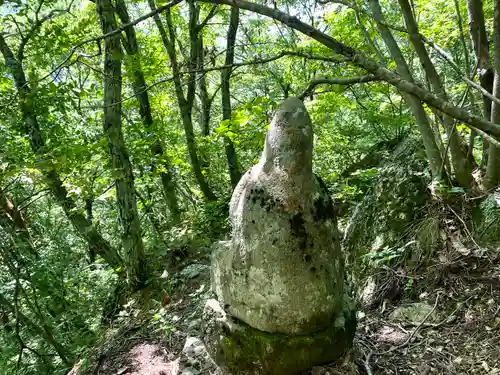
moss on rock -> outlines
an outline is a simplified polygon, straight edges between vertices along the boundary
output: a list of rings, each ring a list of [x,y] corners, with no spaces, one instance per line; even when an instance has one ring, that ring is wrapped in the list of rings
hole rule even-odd
[[[426,172],[427,163],[424,150],[420,140],[412,138],[407,138],[397,147],[391,157],[384,161],[378,170],[378,175],[362,201],[357,207],[346,230],[343,242],[344,253],[347,257],[346,268],[349,272],[352,284],[359,292],[366,287],[366,276],[372,272],[367,272],[375,263],[401,256],[403,252],[408,252],[420,245],[410,240],[416,239],[419,243],[416,223],[422,216],[422,208],[431,198],[427,186],[430,181],[430,177]],[[372,305],[377,302],[373,295],[362,297],[364,305]],[[370,280],[372,286],[376,289],[377,280]]]
[[[480,202],[473,211],[473,216],[474,232],[477,242],[486,247],[496,247],[500,246],[500,192],[494,192]]]
[[[345,351],[351,347],[356,327],[356,320],[353,306],[346,301],[344,310],[328,328],[311,334],[294,336],[260,331],[248,325],[225,314],[217,301],[212,299],[208,301],[204,311],[205,337],[207,347],[211,355],[226,373],[236,375],[292,375],[317,365],[334,361],[340,358]]]

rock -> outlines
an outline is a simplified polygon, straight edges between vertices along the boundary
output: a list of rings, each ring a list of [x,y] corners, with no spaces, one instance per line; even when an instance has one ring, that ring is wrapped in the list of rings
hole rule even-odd
[[[344,268],[333,205],[324,183],[312,173],[312,139],[313,135],[311,121],[303,102],[296,98],[288,98],[278,108],[271,124],[260,161],[242,177],[233,194],[230,206],[230,220],[232,228],[232,240],[217,245],[212,254],[212,286],[222,304],[231,315],[261,331],[291,335],[303,335],[327,329],[343,309]]]
[[[180,271],[179,276],[189,279],[191,279],[195,278],[207,270],[208,266],[207,266],[203,264],[190,264]]]
[[[362,305],[366,308],[376,307],[385,298],[392,299],[397,297],[402,285],[388,285],[394,276],[381,270],[378,266],[391,264],[386,259],[405,259],[408,263],[415,259],[419,259],[421,254],[426,252],[430,253],[438,247],[440,240],[439,221],[431,217],[422,221],[423,207],[432,199],[427,187],[430,181],[429,176],[425,173],[427,162],[421,141],[410,137],[397,146],[392,155],[379,166],[377,176],[353,214],[346,229],[343,241],[343,249],[346,256],[350,284],[361,298]],[[396,277],[394,282],[401,282]]]
[[[390,314],[390,318],[394,320],[411,323],[417,325],[421,323],[433,309],[432,306],[424,302],[418,302],[410,304],[399,306]],[[439,320],[435,312],[427,318],[427,322],[435,322]]]
[[[175,364],[173,374],[178,375],[203,375],[217,372],[217,367],[208,353],[203,342],[198,337],[187,337],[180,357],[173,362]]]
[[[246,375],[291,375],[318,365],[337,360],[351,346],[356,326],[355,309],[344,288],[344,267],[333,204],[324,183],[312,173],[312,125],[305,106],[298,98],[288,98],[277,110],[270,127],[260,161],[243,176],[234,191],[230,205],[231,239],[215,245],[212,252],[212,288],[219,300],[212,299],[207,302],[203,316],[203,329],[207,350],[226,373]]]
[[[500,223],[500,191],[495,191],[482,200],[473,211],[473,219],[475,231],[474,234],[477,242],[484,246],[498,248],[500,245],[500,225],[497,224]]]
[[[273,334],[256,329],[226,313],[217,300],[211,299],[206,303],[203,315],[204,329],[204,336],[208,351],[220,366],[223,374],[268,375],[293,375],[317,365],[331,362],[341,357],[345,350],[351,346],[356,326],[355,314],[352,306],[346,303],[345,308],[327,328],[311,334],[292,336],[280,334]]]

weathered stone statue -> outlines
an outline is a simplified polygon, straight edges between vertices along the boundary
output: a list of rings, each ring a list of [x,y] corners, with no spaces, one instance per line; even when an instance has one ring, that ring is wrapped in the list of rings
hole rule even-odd
[[[211,300],[206,304],[205,313],[207,346],[218,363],[234,374],[292,374],[318,364],[338,359],[351,344],[356,324],[353,309],[344,293],[344,269],[333,206],[325,186],[312,172],[313,131],[310,118],[301,100],[290,98],[285,100],[277,110],[269,129],[260,162],[249,170],[241,179],[233,194],[230,206],[230,219],[232,227],[232,240],[216,245],[212,255],[212,287],[219,301]]]

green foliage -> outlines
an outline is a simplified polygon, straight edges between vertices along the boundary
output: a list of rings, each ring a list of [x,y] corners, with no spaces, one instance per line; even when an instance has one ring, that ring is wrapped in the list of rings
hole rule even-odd
[[[24,227],[16,226],[0,204],[0,295],[8,302],[0,303],[0,374],[67,374],[68,366],[52,343],[31,325],[16,318],[20,312],[37,326],[45,325],[53,331],[53,339],[62,346],[69,362],[85,355],[104,333],[106,320],[101,318],[127,270],[125,263],[114,270],[99,256],[91,263],[90,242],[70,219],[78,213],[116,250],[122,258],[129,256],[122,248],[122,233],[115,181],[123,177],[123,171],[112,167],[109,142],[104,131],[103,41],[81,42],[102,35],[94,3],[86,0],[0,1],[0,33],[24,69],[28,92],[24,103],[31,104],[43,138],[43,146],[36,155],[32,146],[42,142],[29,131],[18,88],[6,60],[0,56],[0,197],[4,194],[22,213]],[[225,63],[229,7],[218,6],[214,15],[198,33],[203,39],[203,56],[197,69],[193,106],[190,111],[201,172],[219,200],[211,202],[205,201],[193,167],[173,79],[173,67],[155,22],[151,18],[135,25],[140,54],[130,57],[123,49],[122,86],[121,114],[126,154],[130,156],[143,242],[147,253],[142,261],[152,267],[148,287],[153,290],[170,254],[208,246],[229,233],[228,210],[231,192],[225,146],[228,139],[234,144],[241,173],[259,161],[272,113],[284,97],[302,94],[313,79],[360,76],[367,73],[312,39],[268,18],[241,12],[235,52],[235,66],[230,79],[231,119],[223,121],[220,94],[221,68]],[[440,244],[439,218],[433,215],[421,221],[418,210],[429,197],[426,189],[430,179],[424,149],[409,147],[394,154],[391,144],[418,135],[417,125],[401,93],[388,84],[380,81],[353,85],[319,85],[304,100],[314,123],[314,172],[327,183],[336,201],[354,208],[361,200],[368,211],[351,234],[366,251],[376,239],[369,236],[374,233],[385,236],[386,244],[361,258],[366,262],[381,265],[414,260]],[[392,70],[394,66],[365,2],[353,1],[359,11],[333,2],[324,6],[312,1],[281,0],[275,5],[369,56]],[[420,0],[413,2],[421,33],[444,48],[463,70],[467,71],[453,2],[442,0]],[[172,29],[181,85],[186,97],[191,77],[188,71],[192,66],[187,2],[172,7]],[[452,103],[460,103],[466,87],[459,74],[428,48]],[[498,205],[489,199],[481,203],[475,235],[495,241],[500,235],[494,224],[498,221]],[[418,84],[428,82],[406,33],[392,30]],[[146,127],[132,88],[139,66],[144,74],[153,122]],[[141,312],[143,300],[133,298],[118,303],[117,325],[123,324]],[[383,0],[381,4],[388,23],[398,27],[405,25],[397,2]],[[205,80],[210,103],[208,135],[202,127],[201,77]],[[448,141],[438,114],[426,107],[438,144]],[[163,176],[169,175],[181,214],[179,219],[171,212]],[[173,329],[163,309],[151,319],[165,339]],[[125,1],[132,20],[150,11],[148,1]],[[433,183],[435,194],[446,196],[463,195],[465,190],[442,182]],[[60,178],[71,204],[54,195],[54,173]],[[488,31],[492,30],[493,2],[483,3]],[[211,14],[212,4],[199,3],[200,22]],[[472,95],[480,104],[482,97],[470,92],[463,106],[478,114],[483,111],[468,104]],[[468,27],[466,1],[459,1],[465,31]],[[472,152],[479,163],[482,147],[479,136]],[[467,140],[471,132],[460,122],[456,131]],[[322,58],[305,58],[286,54],[273,60],[284,51]],[[171,38],[164,12],[159,19]],[[172,291],[173,285],[160,285],[158,289]],[[392,158],[403,163],[379,163]],[[163,153],[155,152],[155,144],[160,143]],[[17,54],[24,39],[24,54]],[[156,0],[156,7],[168,3]],[[64,11],[72,3],[71,12]]]

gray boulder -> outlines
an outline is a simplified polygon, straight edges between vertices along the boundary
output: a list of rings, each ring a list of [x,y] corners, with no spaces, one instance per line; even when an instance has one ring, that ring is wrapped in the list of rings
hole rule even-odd
[[[328,328],[312,334],[291,336],[279,334],[273,334],[256,329],[230,316],[224,310],[214,298],[206,302],[203,315],[204,327],[204,338],[207,350],[220,367],[221,374],[241,375],[287,375],[296,374],[309,369],[316,365],[325,364],[341,357],[346,350],[351,346],[356,327],[355,312],[351,305],[346,304],[344,309],[331,324]]]
[[[427,188],[431,178],[424,172],[427,165],[424,148],[420,140],[409,136],[398,145],[392,155],[380,164],[376,178],[351,217],[345,232],[343,247],[349,273],[349,284],[355,289],[363,307],[368,308],[375,308],[385,299],[395,299],[401,292],[401,278],[394,277],[394,272],[386,270],[386,266],[403,260],[410,266],[413,259],[418,260],[438,248],[441,240],[439,229],[439,221],[430,216],[426,219],[424,207],[431,201],[431,196]]]
[[[332,201],[323,182],[312,173],[313,134],[311,121],[303,102],[296,98],[288,98],[278,108],[269,129],[260,161],[244,175],[234,191],[230,205],[231,240],[216,244],[212,252],[212,288],[218,299],[207,302],[203,321],[207,348],[217,362],[234,374],[292,374],[319,364],[336,360],[351,345],[356,325],[354,309],[344,291],[344,266]]]
[[[343,263],[332,202],[325,187],[312,172],[312,127],[310,118],[304,105],[299,99],[289,98],[278,108],[269,130],[260,162],[245,174],[234,191],[230,206],[230,219],[232,227],[232,241],[217,246],[213,253],[213,289],[230,314],[253,327],[263,331],[287,334],[304,334],[314,332],[329,326],[343,306]]]

